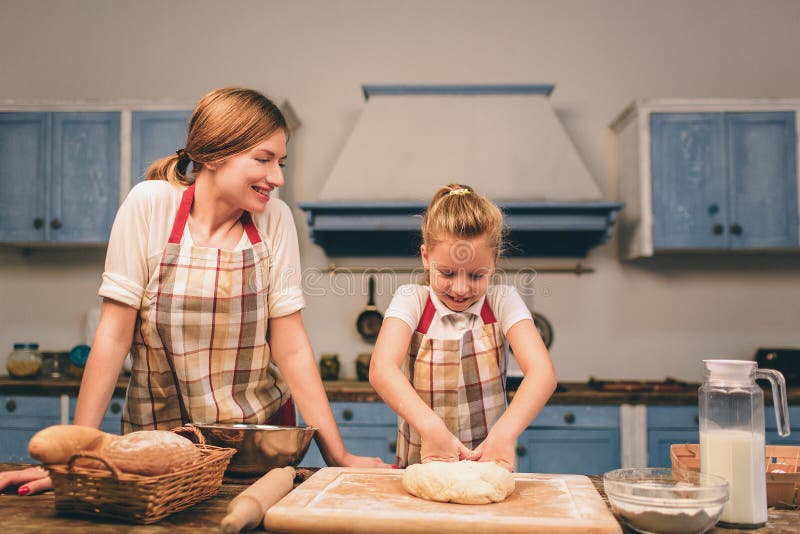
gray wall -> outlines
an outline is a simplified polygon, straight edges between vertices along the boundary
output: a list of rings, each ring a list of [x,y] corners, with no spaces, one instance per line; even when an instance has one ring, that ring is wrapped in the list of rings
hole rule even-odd
[[[607,199],[616,199],[615,142],[607,124],[633,99],[648,97],[799,97],[800,85],[797,52],[800,48],[800,1],[644,1],[458,1],[212,1],[0,0],[0,100],[145,100],[193,102],[210,89],[230,85],[249,86],[290,101],[303,124],[290,143],[290,173],[282,198],[291,203],[315,198],[363,106],[360,86],[364,83],[556,83],[552,104]],[[594,250],[584,262],[597,270],[589,275],[541,274],[536,281],[535,307],[555,324],[555,342],[551,350],[561,380],[583,380],[592,375],[604,378],[701,378],[700,360],[709,357],[751,357],[757,346],[800,346],[800,256],[692,257],[620,264],[614,242]],[[44,349],[68,348],[82,340],[84,312],[96,303],[104,250],[34,250],[29,256],[14,248],[0,251],[0,353],[6,354],[14,341],[38,340]],[[349,296],[309,296],[304,318],[316,352],[340,352],[344,376],[354,376],[353,356],[371,347],[358,339],[353,322],[366,301],[360,278]],[[320,268],[330,263],[319,248],[309,243],[302,212],[296,211],[305,268]],[[511,265],[569,265],[573,262],[536,260]],[[415,266],[415,260],[390,259],[372,264]],[[389,283],[377,300],[383,310],[392,296]],[[339,260],[341,265],[366,265],[366,259]],[[328,277],[313,284],[316,289],[330,288]]]

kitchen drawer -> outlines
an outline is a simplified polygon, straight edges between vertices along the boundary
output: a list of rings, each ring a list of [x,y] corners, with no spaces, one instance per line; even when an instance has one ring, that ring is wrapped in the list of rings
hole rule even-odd
[[[121,434],[121,425],[122,411],[124,407],[125,399],[124,395],[119,397],[115,396],[112,399],[101,423],[100,429],[107,433]],[[69,420],[72,424],[74,420],[75,411],[77,400],[74,396],[69,399]]]
[[[30,463],[34,461],[27,454],[28,443],[32,436],[40,430],[49,426],[59,424],[60,420],[60,398],[56,397],[14,395],[12,396],[0,396],[0,462],[21,462]]]
[[[671,445],[685,443],[699,443],[699,431],[696,429],[658,429],[654,430],[649,430],[647,435],[648,445],[648,467],[659,467],[666,468],[671,467],[670,452]]]
[[[9,396],[0,396],[0,421],[6,421],[10,418],[14,420],[32,418],[54,418],[58,421],[60,417],[60,400],[58,396],[40,396],[18,395],[13,395]]]
[[[338,425],[357,426],[387,425],[396,426],[397,422],[397,416],[393,410],[387,405],[381,402],[332,402],[331,406]]]
[[[517,468],[518,472],[589,474],[600,474],[620,467],[620,437],[618,429],[553,429],[537,428],[533,429],[529,428],[518,439],[516,450],[517,456]]]
[[[699,425],[699,410],[697,406],[647,406],[647,421],[648,429],[658,428],[697,429]]]
[[[620,428],[619,406],[563,405],[546,405],[528,428]]]

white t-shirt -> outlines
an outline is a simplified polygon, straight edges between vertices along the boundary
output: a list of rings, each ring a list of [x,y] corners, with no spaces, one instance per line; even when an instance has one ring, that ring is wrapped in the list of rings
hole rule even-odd
[[[148,283],[158,268],[163,251],[168,241],[184,188],[162,180],[143,181],[133,187],[118,211],[111,231],[102,282],[99,295],[139,309]],[[264,213],[252,215],[253,221],[270,254],[270,287],[275,289],[270,292],[268,300],[268,317],[278,317],[288,315],[306,307],[301,282],[302,278],[297,233],[290,209],[283,201],[273,198],[267,204]],[[242,238],[234,250],[241,250],[251,247],[247,235],[244,231]],[[181,242],[188,245],[193,244],[187,223]]]
[[[504,335],[513,325],[522,320],[532,320],[531,314],[515,287],[506,285],[495,285],[488,288],[486,296],[480,299],[463,312],[456,312],[446,307],[427,286],[408,284],[398,288],[384,316],[402,319],[414,332],[417,328],[429,294],[436,311],[428,330],[428,336],[437,339],[460,339],[464,331],[484,325],[480,313],[484,300],[488,299],[489,305]]]

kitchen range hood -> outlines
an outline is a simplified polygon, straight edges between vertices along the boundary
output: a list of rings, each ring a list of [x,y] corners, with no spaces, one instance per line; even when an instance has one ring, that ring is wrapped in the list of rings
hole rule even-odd
[[[321,246],[329,256],[406,256],[418,254],[420,220],[435,189],[450,182],[466,183],[496,202],[503,209],[510,232],[508,256],[545,257],[583,257],[592,248],[608,240],[620,203],[606,202],[548,102],[553,85],[423,85],[377,86],[363,86],[366,105],[316,201],[298,203],[307,214],[311,241]]]

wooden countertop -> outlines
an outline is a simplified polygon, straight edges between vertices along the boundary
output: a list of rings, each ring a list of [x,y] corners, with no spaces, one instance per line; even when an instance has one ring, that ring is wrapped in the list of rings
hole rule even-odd
[[[658,405],[697,405],[697,389],[700,384],[690,384],[685,392],[631,392],[599,391],[590,387],[585,383],[563,383],[559,385],[565,390],[555,392],[548,403],[553,404],[579,404],[602,405],[637,404]],[[0,394],[55,395],[65,394],[77,395],[81,380],[72,378],[54,378],[18,379],[7,377],[0,377]],[[352,380],[324,381],[329,400],[336,402],[381,402],[380,398],[368,382]],[[789,405],[800,405],[800,386],[787,391]],[[120,377],[115,388],[115,395],[124,395],[127,387],[128,377]],[[768,392],[764,394],[767,403],[771,403],[771,397]],[[509,398],[513,398],[513,391],[509,391]]]
[[[21,497],[7,491],[0,493],[0,512],[3,528],[6,532],[77,532],[90,531],[94,534],[109,534],[121,532],[132,532],[148,534],[220,532],[219,526],[229,502],[244,489],[245,485],[230,482],[226,479],[217,495],[186,510],[168,517],[153,525],[134,525],[106,519],[81,516],[63,516],[55,514],[54,505],[55,498],[52,492]],[[710,531],[716,534],[794,532],[800,532],[800,510],[785,510],[769,509],[769,524],[758,530],[714,529]],[[607,502],[600,476],[589,477],[601,495]],[[312,473],[312,469],[299,469],[295,486]],[[0,464],[0,471],[28,467],[21,464]],[[625,534],[634,532],[624,527]]]

